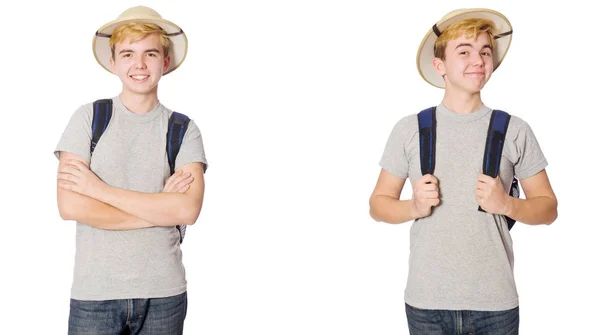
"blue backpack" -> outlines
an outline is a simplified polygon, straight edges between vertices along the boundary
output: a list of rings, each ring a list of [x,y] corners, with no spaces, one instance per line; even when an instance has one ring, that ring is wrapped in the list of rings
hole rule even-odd
[[[502,152],[506,134],[511,115],[501,110],[493,110],[488,130],[483,162],[483,173],[493,178],[498,176]],[[428,174],[433,174],[435,163],[436,129],[436,107],[431,107],[418,113],[419,134],[421,171],[423,175]],[[512,184],[508,195],[519,199],[519,186],[517,178],[513,177]],[[515,220],[505,215],[509,230],[513,227]],[[478,211],[486,212],[479,206]]]
[[[167,137],[167,149],[166,147],[171,176],[175,170],[175,161],[182,144],[184,135],[190,120],[186,115],[174,111],[169,119]],[[112,99],[102,99],[94,102],[93,107],[92,136],[90,152],[92,154],[100,138],[107,127],[112,116]],[[185,235],[186,225],[177,225],[176,227],[180,234],[180,243],[182,243]]]

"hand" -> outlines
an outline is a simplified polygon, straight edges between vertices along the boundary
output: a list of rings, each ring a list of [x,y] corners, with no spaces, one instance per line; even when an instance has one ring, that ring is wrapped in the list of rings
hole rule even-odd
[[[413,187],[413,208],[416,214],[417,218],[425,217],[430,215],[432,211],[432,207],[440,204],[439,194],[438,179],[431,174],[427,174],[418,179]]]
[[[58,185],[60,188],[75,192],[95,199],[94,194],[98,192],[105,184],[91,171],[85,163],[76,159],[72,159],[67,161],[65,165],[59,168],[57,177],[58,181]]]
[[[173,175],[169,177],[165,184],[162,192],[183,193],[189,189],[190,185],[194,179],[190,172],[184,173],[180,170],[177,170]]]
[[[505,215],[507,213],[509,206],[509,196],[504,189],[500,177],[493,178],[482,173],[480,173],[478,179],[476,194],[476,200],[480,207],[487,212],[493,214],[501,214]]]

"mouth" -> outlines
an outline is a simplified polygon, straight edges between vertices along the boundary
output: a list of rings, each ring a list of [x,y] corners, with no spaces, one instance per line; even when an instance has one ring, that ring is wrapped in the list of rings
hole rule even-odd
[[[486,74],[483,72],[469,72],[471,73],[466,73],[466,75],[471,76],[478,77],[482,77]]]
[[[140,83],[144,82],[145,81],[149,78],[149,75],[130,75],[129,77],[134,81]]]

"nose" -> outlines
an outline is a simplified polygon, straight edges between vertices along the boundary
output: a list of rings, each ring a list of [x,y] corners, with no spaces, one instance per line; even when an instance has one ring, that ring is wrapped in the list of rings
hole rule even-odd
[[[136,69],[144,69],[146,68],[146,64],[145,64],[143,55],[142,55],[135,57],[135,65]]]
[[[482,55],[478,53],[473,53],[473,61],[472,59],[473,66],[478,67],[483,67],[484,63],[484,59]]]

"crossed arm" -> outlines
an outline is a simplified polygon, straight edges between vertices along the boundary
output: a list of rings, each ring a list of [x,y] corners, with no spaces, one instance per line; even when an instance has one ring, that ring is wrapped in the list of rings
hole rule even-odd
[[[204,190],[203,168],[202,163],[190,163],[181,167],[176,174],[170,177],[161,193],[145,193],[126,190],[110,186],[103,182],[91,171],[86,163],[79,156],[66,152],[61,152],[59,163],[57,186],[58,209],[63,220],[74,220],[98,228],[113,230],[124,230],[144,228],[156,226],[172,226],[182,224],[193,225],[197,219],[202,206]]]

